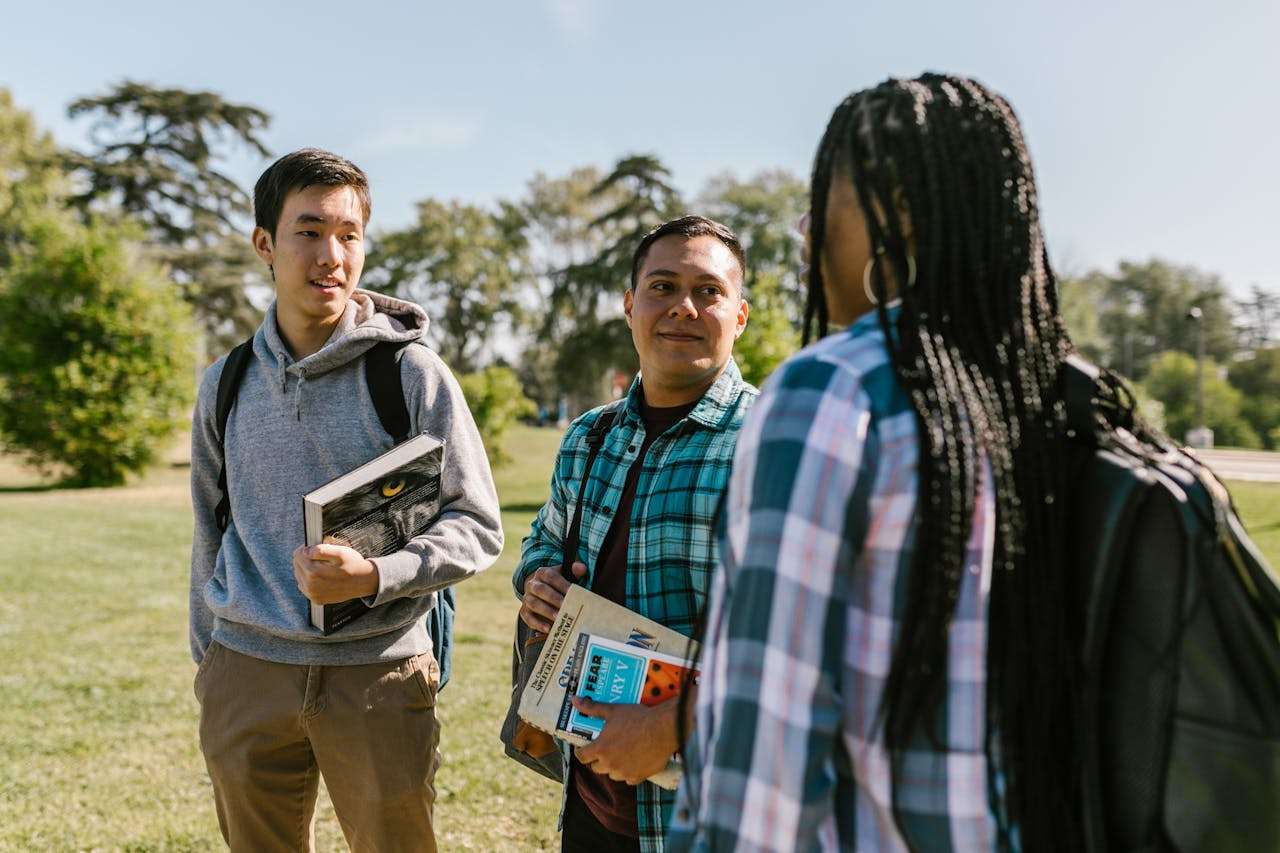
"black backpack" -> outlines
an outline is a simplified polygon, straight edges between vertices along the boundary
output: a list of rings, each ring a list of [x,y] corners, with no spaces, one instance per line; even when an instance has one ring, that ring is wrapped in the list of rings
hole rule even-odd
[[[397,445],[408,438],[411,420],[404,398],[399,359],[405,345],[384,341],[374,345],[364,355],[365,377],[380,423]],[[451,671],[453,625],[456,608],[456,593],[451,585],[437,592],[435,607],[429,612],[427,626],[440,670],[440,690],[447,684]],[[252,353],[253,337],[234,347],[227,357],[220,377],[216,400],[216,419],[218,440],[224,444],[227,423]],[[218,482],[222,496],[215,510],[215,519],[220,531],[225,531],[230,519],[230,505],[224,447],[223,460]]]
[[[1222,484],[1187,451],[1171,450],[1157,459],[1141,449],[1127,429],[1098,430],[1094,409],[1108,399],[1097,368],[1072,356],[1063,375],[1070,428],[1084,443],[1072,503],[1073,559],[1081,574],[1079,610],[1083,620],[1083,691],[1080,710],[1085,832],[1090,851],[1280,851],[1280,586],[1245,531]]]

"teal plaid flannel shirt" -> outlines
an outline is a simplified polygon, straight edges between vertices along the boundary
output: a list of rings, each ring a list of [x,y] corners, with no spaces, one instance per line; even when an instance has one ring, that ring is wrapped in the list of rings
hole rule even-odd
[[[759,392],[745,381],[732,360],[689,415],[653,442],[644,459],[632,508],[626,587],[627,608],[691,637],[699,621],[719,554],[712,524],[728,482],[739,428]],[[601,447],[590,474],[584,498],[578,558],[588,567],[587,586],[593,581],[595,565],[630,468],[646,435],[639,408],[639,376],[632,384],[625,403]],[[522,595],[525,581],[537,568],[562,562],[563,540],[576,503],[588,451],[586,435],[603,407],[584,413],[569,426],[556,459],[549,498],[535,518],[513,578],[516,594]],[[645,782],[637,790],[637,814],[642,852],[661,852],[675,794]],[[567,777],[568,750],[564,751]]]

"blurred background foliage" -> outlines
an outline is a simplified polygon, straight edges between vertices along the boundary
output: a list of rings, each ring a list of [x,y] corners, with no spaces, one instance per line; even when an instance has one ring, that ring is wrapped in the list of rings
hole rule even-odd
[[[253,332],[272,296],[265,270],[250,249],[251,198],[224,170],[233,154],[273,157],[261,139],[272,118],[257,106],[229,102],[216,93],[125,82],[70,103],[68,116],[91,123],[86,150],[63,150],[0,88],[0,385],[5,401],[0,436],[6,447],[84,484],[114,485],[145,465],[183,419],[199,370]],[[681,195],[667,166],[654,154],[628,153],[606,168],[587,164],[560,175],[535,174],[511,196],[483,205],[424,195],[414,220],[400,228],[371,229],[363,286],[423,304],[432,318],[431,343],[457,374],[492,452],[515,420],[570,415],[608,399],[639,366],[620,308],[635,246],[644,233],[669,218],[694,211],[724,222],[740,235],[749,261],[745,286],[753,310],[735,355],[748,380],[760,385],[780,361],[798,349],[804,286],[796,222],[807,207],[808,180],[783,170],[714,175],[690,200]],[[1194,425],[1197,347],[1203,347],[1203,419],[1224,446],[1280,448],[1280,292],[1255,285],[1242,296],[1209,272],[1155,258],[1063,276],[1058,292],[1069,331],[1082,353],[1130,379],[1147,415],[1179,439]]]

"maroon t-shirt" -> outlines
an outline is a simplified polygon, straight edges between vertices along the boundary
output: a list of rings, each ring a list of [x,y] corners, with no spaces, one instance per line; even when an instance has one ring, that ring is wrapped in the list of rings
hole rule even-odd
[[[689,414],[699,401],[676,407],[651,407],[640,396],[641,412],[645,427],[645,439],[628,473],[611,526],[602,544],[597,560],[591,590],[611,601],[626,606],[627,554],[632,506],[643,461],[653,441]],[[576,756],[572,760],[572,779],[579,795],[598,822],[611,832],[634,838],[639,838],[636,810],[636,787],[595,772],[578,762]]]

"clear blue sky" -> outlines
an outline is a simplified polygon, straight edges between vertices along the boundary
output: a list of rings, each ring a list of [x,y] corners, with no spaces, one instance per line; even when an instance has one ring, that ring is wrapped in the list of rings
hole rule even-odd
[[[1238,292],[1254,283],[1280,291],[1280,58],[1280,4],[1276,0],[1096,2],[755,2],[622,2],[618,0],[523,0],[514,3],[225,1],[207,4],[118,1],[114,3],[58,2],[12,4],[5,14],[0,83],[65,145],[83,142],[86,127],[65,118],[66,103],[128,77],[160,85],[215,89],[231,100],[257,104],[275,117],[266,139],[275,153],[313,144],[346,154],[369,171],[375,196],[374,229],[407,223],[417,199],[432,196],[481,201],[518,194],[535,170],[556,174],[583,163],[606,167],[625,152],[655,152],[673,169],[678,186],[692,195],[709,175],[727,169],[744,176],[777,165],[807,176],[814,146],[835,104],[847,93],[889,77],[940,69],[973,75],[1006,94],[1022,116],[1038,171],[1051,252],[1070,271],[1156,255],[1218,273]],[[248,186],[266,164],[241,157],[232,171]]]

